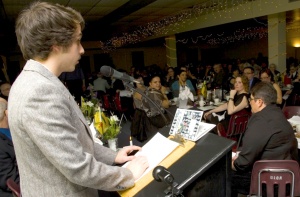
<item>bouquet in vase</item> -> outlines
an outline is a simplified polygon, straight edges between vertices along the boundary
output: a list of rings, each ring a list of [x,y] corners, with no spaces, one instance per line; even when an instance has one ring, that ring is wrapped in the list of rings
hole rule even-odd
[[[113,139],[117,137],[117,136],[120,132],[121,128],[119,122],[119,120],[117,116],[112,114],[110,117],[108,117],[100,110],[96,112],[94,118],[94,126],[99,133],[102,139],[107,140]]]

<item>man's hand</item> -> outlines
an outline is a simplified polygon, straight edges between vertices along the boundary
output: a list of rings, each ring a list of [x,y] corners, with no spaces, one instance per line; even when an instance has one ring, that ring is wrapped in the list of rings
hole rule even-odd
[[[141,147],[135,146],[126,146],[122,148],[118,153],[115,159],[115,163],[117,164],[121,164],[126,162],[129,161],[133,160],[135,158],[134,154],[133,156],[128,156],[132,151],[137,150],[141,150]]]
[[[144,156],[137,156],[136,158],[131,161],[127,167],[127,169],[129,169],[132,173],[134,177],[134,180],[136,180],[141,177],[141,176],[149,166],[149,164],[147,158]]]

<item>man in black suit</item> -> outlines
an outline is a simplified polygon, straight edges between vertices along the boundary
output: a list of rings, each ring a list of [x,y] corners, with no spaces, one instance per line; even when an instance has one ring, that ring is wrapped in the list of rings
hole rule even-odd
[[[249,93],[252,87],[254,87],[255,84],[261,81],[259,80],[261,79],[259,79],[255,77],[254,76],[254,68],[252,66],[248,66],[243,69],[243,74],[248,78],[249,82]]]

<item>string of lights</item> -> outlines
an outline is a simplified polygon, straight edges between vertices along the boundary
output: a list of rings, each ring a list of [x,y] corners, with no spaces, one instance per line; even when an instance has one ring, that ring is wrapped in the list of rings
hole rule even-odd
[[[125,33],[120,36],[116,36],[106,41],[100,41],[99,45],[103,52],[109,52],[115,50],[119,47],[140,42],[146,38],[157,35],[163,35],[176,34],[180,28],[184,27],[187,24],[191,24],[196,22],[201,15],[205,17],[211,15],[215,18],[230,18],[233,11],[239,10],[246,14],[246,10],[260,9],[268,3],[275,4],[276,6],[280,6],[280,0],[276,0],[269,2],[261,0],[251,0],[259,2],[259,7],[253,8],[252,4],[245,0],[232,0],[230,1],[210,0],[194,6],[190,9],[185,10],[176,15],[167,17],[159,21],[147,23],[146,25],[137,27],[134,31]],[[259,27],[250,27],[243,29],[236,30],[230,35],[220,32],[213,34],[202,35],[176,40],[183,44],[187,44],[190,40],[194,45],[201,41],[206,41],[206,43],[211,45],[226,44],[247,39],[260,39],[266,37],[268,34],[268,25],[255,19]],[[294,30],[299,30],[300,28],[289,29],[289,31]],[[272,25],[278,25],[277,23]]]

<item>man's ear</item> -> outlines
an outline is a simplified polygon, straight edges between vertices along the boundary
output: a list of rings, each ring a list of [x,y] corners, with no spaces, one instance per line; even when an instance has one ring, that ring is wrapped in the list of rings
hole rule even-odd
[[[8,110],[5,110],[4,112],[7,117],[8,117]]]
[[[265,104],[263,100],[262,99],[258,99],[258,104],[259,108],[262,108]]]
[[[52,52],[55,53],[59,52],[62,48],[63,47],[56,45],[54,45],[50,48],[52,48]]]

